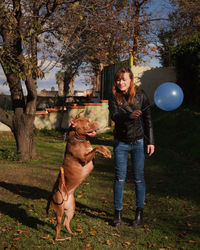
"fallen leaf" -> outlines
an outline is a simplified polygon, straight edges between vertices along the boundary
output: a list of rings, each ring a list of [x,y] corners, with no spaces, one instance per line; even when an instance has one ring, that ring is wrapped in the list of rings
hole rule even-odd
[[[19,234],[18,233],[14,233],[13,236],[19,236]]]
[[[49,239],[49,235],[47,236],[40,235],[40,238],[45,239]]]
[[[114,233],[111,235],[118,237],[120,237],[120,234]]]
[[[22,234],[23,232],[27,232],[24,230],[20,230],[20,229],[16,231],[20,234]]]
[[[95,231],[91,231],[90,234],[92,236],[96,236],[97,235],[97,231],[93,230]]]
[[[179,233],[176,235],[179,237],[184,237],[186,235],[186,231],[184,231]]]
[[[4,233],[7,232],[7,229],[3,228],[0,230]]]
[[[185,242],[191,243],[195,243],[195,241],[193,240],[188,240]]]
[[[131,245],[131,242],[127,241],[125,242],[123,242],[122,245],[124,246]]]
[[[20,239],[20,237],[17,237],[12,239],[15,241],[21,240]]]
[[[78,228],[77,230],[76,228],[76,232],[79,232],[77,233],[82,234],[84,231],[83,230]]]
[[[33,237],[32,236],[32,234],[28,235],[25,234],[24,236],[27,238]]]
[[[190,222],[186,222],[187,227],[191,230],[194,228],[191,226],[193,226]]]
[[[174,247],[174,245],[170,244],[166,246],[165,247],[165,248],[170,249]]]
[[[152,248],[156,246],[156,243],[147,243],[145,244],[148,248]]]
[[[193,216],[195,215],[189,214],[185,216],[184,217],[184,218],[188,218]]]
[[[112,245],[112,242],[110,240],[106,240],[106,244],[108,245]]]
[[[85,246],[88,247],[86,248],[91,247],[91,243],[86,243]]]
[[[188,207],[183,208],[188,212],[192,210],[192,208]]]
[[[128,206],[130,204],[126,203],[123,203],[123,206]]]
[[[96,211],[93,211],[92,214],[96,215],[100,214]]]

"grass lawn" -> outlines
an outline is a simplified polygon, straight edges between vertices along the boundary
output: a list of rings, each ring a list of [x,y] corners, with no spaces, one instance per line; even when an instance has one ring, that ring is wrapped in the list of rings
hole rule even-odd
[[[130,225],[134,217],[135,201],[134,186],[131,179],[130,163],[128,169],[127,180],[124,193],[124,208],[123,212],[124,224],[121,228],[112,227],[113,211],[113,159],[105,159],[100,156],[95,157],[95,168],[91,174],[80,186],[75,192],[76,202],[76,210],[75,215],[71,222],[71,229],[79,234],[71,237],[63,227],[62,236],[69,237],[66,241],[54,242],[56,220],[52,208],[47,216],[45,212],[46,203],[62,163],[63,155],[63,137],[61,133],[52,131],[38,132],[35,138],[37,146],[37,158],[31,161],[23,163],[16,161],[15,144],[12,134],[3,132],[0,133],[0,249],[106,249],[183,249],[200,249],[200,163],[200,113],[183,108],[170,112],[161,111],[156,108],[153,112],[153,116],[156,146],[156,153],[150,158],[146,157],[145,171],[147,190],[144,223],[144,228],[136,230]],[[93,141],[93,145],[107,145],[112,151],[112,134],[109,130],[106,134],[98,135]]]

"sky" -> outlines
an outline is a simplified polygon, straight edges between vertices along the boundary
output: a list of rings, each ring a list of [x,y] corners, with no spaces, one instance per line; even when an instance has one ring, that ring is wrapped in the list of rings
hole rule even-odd
[[[38,88],[37,89],[38,94],[42,89],[50,90],[53,86],[55,89],[56,90],[58,90],[58,85],[57,87],[55,75],[57,71],[62,70],[59,68],[53,68],[50,73],[47,73],[43,79],[38,79],[37,84]],[[75,78],[75,82],[74,89],[82,91],[89,88],[89,87],[85,78],[86,76],[83,74],[81,74]],[[1,67],[0,68],[0,93],[9,94],[10,94],[8,85],[4,84],[6,80],[4,73]],[[152,58],[148,64],[148,66],[155,67],[159,67],[161,66],[157,58]],[[24,94],[26,95],[25,87],[23,83],[22,85],[24,90]]]
[[[42,89],[50,90],[53,86],[57,91],[58,87],[56,81],[55,75],[57,71],[61,70],[60,68],[54,67],[51,71],[51,72],[46,74],[44,78],[42,80],[38,79],[37,83],[38,87],[37,90],[38,94]],[[150,8],[153,13],[154,17],[161,17],[166,15],[166,11],[169,5],[168,4],[168,0],[152,0],[151,7],[152,8]],[[75,90],[83,90],[88,89],[88,86],[83,73],[75,78]],[[1,67],[0,65],[0,93],[2,92],[5,94],[10,94],[9,89],[7,85],[3,84],[6,80],[5,76]],[[153,58],[148,60],[148,66],[155,67],[159,67],[161,66],[158,59],[159,58]],[[24,93],[26,95],[25,87],[23,85]]]

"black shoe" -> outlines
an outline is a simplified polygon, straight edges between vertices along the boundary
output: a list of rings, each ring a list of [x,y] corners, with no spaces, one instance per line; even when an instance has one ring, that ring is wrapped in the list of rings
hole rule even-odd
[[[114,219],[113,224],[114,222],[114,226],[121,226],[122,224],[122,210],[115,210]]]
[[[135,220],[133,221],[133,225],[135,228],[139,228],[143,227],[143,208],[138,208],[140,207],[136,208]]]

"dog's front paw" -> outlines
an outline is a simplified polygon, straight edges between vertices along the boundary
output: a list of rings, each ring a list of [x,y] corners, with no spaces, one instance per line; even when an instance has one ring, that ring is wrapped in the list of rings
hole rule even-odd
[[[100,146],[99,148],[98,146],[97,152],[99,152],[101,154],[106,158],[111,158],[111,152],[108,148],[104,146]]]
[[[104,156],[106,157],[104,158],[111,158],[112,156],[111,151],[107,148],[105,146],[106,151]]]

